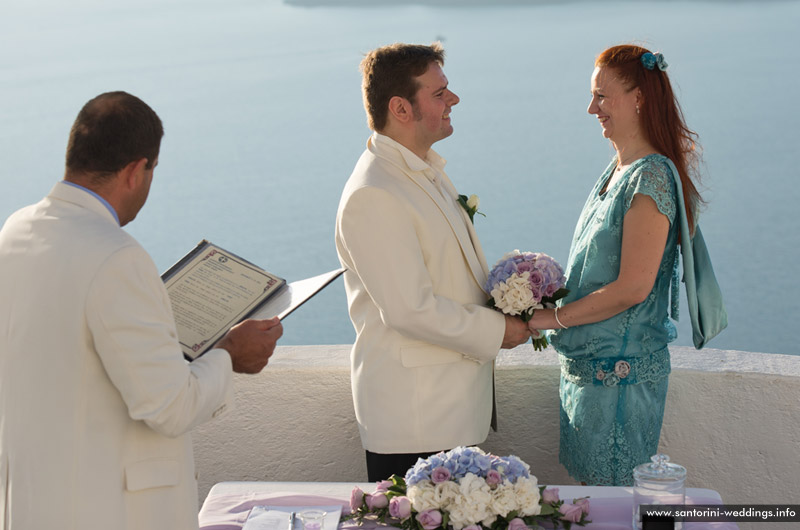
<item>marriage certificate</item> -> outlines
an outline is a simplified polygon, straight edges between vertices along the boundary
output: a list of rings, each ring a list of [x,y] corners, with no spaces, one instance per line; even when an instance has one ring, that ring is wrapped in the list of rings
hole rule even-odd
[[[171,301],[179,339],[184,355],[192,361],[209,349],[234,325],[246,318],[266,300],[285,285],[286,281],[235,255],[205,240],[185,256],[162,276]]]
[[[218,246],[204,240],[162,275],[171,302],[180,345],[187,360],[192,361],[210,349],[231,327],[247,318],[269,319],[276,316],[282,320],[344,272],[342,268],[291,283]]]

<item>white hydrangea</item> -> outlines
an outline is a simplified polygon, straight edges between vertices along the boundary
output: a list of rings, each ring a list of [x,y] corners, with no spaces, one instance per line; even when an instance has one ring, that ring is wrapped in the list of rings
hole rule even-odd
[[[407,489],[407,496],[411,502],[414,510],[420,513],[430,509],[438,509],[439,505],[435,488],[431,481],[421,481]]]
[[[516,493],[513,485],[507,480],[502,484],[501,484],[492,492],[491,509],[494,514],[504,517],[510,512],[517,509],[519,505]]]
[[[459,530],[463,527],[478,523],[492,516],[490,505],[492,496],[490,487],[484,479],[468,472],[459,482],[459,495],[455,497],[449,507],[450,523],[455,530]]]
[[[429,480],[421,481],[407,489],[407,494],[415,511],[421,512],[434,509],[449,512],[449,524],[455,530],[461,530],[468,525],[481,524],[488,529],[499,517],[505,517],[512,511],[517,510],[520,516],[539,515],[541,508],[539,504],[540,498],[537,479],[533,475],[529,478],[519,477],[515,483],[506,480],[493,490],[487,483],[485,479],[472,473],[468,473],[457,482],[450,480],[435,485]]]
[[[519,515],[524,516],[537,515],[541,512],[540,499],[540,494],[537,480],[535,476],[528,477],[519,477],[513,486],[517,504],[519,508]]]
[[[495,302],[495,306],[505,314],[514,315],[518,315],[528,308],[535,306],[533,293],[531,289],[529,281],[530,273],[526,271],[522,273],[515,273],[509,276],[505,282],[497,283],[490,293]]]
[[[481,521],[481,522],[485,528],[491,528],[491,526],[497,519],[497,515],[494,515],[494,514],[489,517]]]
[[[435,488],[436,499],[442,509],[447,509],[460,495],[460,489],[457,483],[453,481],[446,481],[436,485]]]

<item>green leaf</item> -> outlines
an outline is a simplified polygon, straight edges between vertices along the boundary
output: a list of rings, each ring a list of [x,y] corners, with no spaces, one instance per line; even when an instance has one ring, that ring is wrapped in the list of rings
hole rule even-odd
[[[559,289],[550,297],[548,298],[554,302],[562,298],[568,294],[569,294],[570,290],[563,287]]]

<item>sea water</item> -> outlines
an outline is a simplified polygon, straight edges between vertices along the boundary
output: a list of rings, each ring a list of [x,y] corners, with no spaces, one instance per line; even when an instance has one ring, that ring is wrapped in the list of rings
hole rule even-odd
[[[798,235],[798,107],[800,3],[794,1],[508,2],[330,2],[262,0],[5,0],[0,6],[0,219],[45,195],[61,176],[68,130],[82,104],[103,91],[126,90],[146,100],[161,115],[166,131],[148,203],[127,229],[145,246],[162,272],[204,237],[291,281],[338,267],[333,239],[335,215],[340,192],[369,136],[360,95],[359,61],[371,48],[397,41],[424,43],[440,40],[448,53],[444,70],[461,101],[451,112],[455,133],[434,147],[448,160],[447,171],[461,193],[479,195],[484,216],[475,220],[490,265],[510,249],[546,252],[565,264],[575,223],[588,192],[614,153],[594,117],[586,114],[594,56],[610,45],[631,41],[664,53],[689,126],[699,134],[704,151],[702,195],[709,201],[700,221],[727,301],[730,325],[709,347],[797,355],[793,331],[797,326],[800,293]],[[282,344],[342,344],[354,340],[341,279],[287,319]],[[691,333],[684,301],[677,345],[691,345]]]

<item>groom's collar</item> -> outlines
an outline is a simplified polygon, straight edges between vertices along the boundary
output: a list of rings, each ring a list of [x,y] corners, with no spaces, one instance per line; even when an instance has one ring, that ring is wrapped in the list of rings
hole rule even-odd
[[[432,149],[428,151],[426,160],[421,159],[409,149],[390,137],[376,132],[374,132],[368,142],[368,149],[376,155],[387,159],[399,165],[405,165],[409,170],[423,172],[427,169],[434,169],[442,172],[447,161]]]

